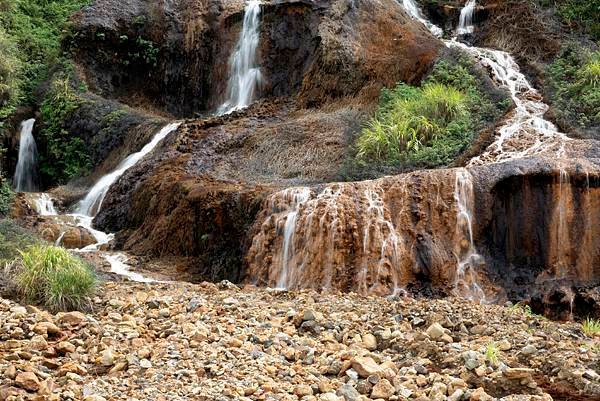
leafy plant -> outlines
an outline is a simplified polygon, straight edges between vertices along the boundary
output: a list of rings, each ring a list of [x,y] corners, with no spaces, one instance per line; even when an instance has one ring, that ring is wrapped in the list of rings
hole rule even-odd
[[[52,310],[65,310],[80,309],[85,306],[87,300],[95,291],[97,284],[97,278],[89,266],[63,248],[52,246],[45,246],[35,245],[21,253],[21,266],[15,277],[16,285],[19,292],[30,301],[38,302]]]
[[[600,335],[600,320],[596,320],[589,317],[582,323],[582,328],[584,333],[589,336],[591,337],[598,336]]]
[[[519,312],[529,316],[533,316],[534,314],[530,306],[519,302],[509,307],[510,312]]]
[[[564,48],[554,62],[547,67],[548,87],[551,99],[559,122],[564,125],[586,129],[600,125],[600,51],[592,52],[575,45],[569,45]]]
[[[487,361],[494,365],[498,364],[499,360],[499,351],[495,343],[491,341],[486,347],[485,355]]]
[[[64,129],[62,124],[81,106],[82,102],[71,86],[69,78],[64,75],[60,75],[54,79],[41,107],[42,118],[44,125],[40,132],[46,147],[40,158],[40,171],[45,181],[60,183],[65,183],[72,178],[83,175],[91,168],[91,162],[84,143],[82,139]]]
[[[14,193],[11,187],[9,182],[3,177],[0,172],[0,216],[6,216],[10,211],[11,207],[14,197]]]

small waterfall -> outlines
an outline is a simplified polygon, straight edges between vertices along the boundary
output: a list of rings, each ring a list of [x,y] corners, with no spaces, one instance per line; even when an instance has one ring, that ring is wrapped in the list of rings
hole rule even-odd
[[[473,16],[476,4],[476,0],[468,0],[464,7],[463,7],[461,11],[459,20],[459,24],[457,28],[457,35],[462,35],[474,33]]]
[[[130,168],[140,161],[156,147],[160,141],[169,134],[177,129],[181,123],[170,123],[164,127],[154,136],[152,140],[139,151],[130,155],[121,162],[114,171],[102,177],[90,190],[84,199],[79,202],[76,213],[85,216],[95,216],[100,209],[103,201],[110,187]]]
[[[311,194],[310,188],[303,187],[301,188],[291,188],[284,191],[284,197],[289,200],[289,210],[287,214],[281,217],[285,219],[285,222],[283,232],[284,236],[283,243],[283,252],[281,260],[281,272],[278,280],[277,281],[277,287],[283,289],[287,288],[291,285],[289,278],[290,274],[289,269],[289,265],[295,254],[294,240],[296,228],[296,224],[299,210],[302,205],[307,202]]]
[[[432,23],[426,19],[420,9],[417,5],[414,0],[402,0],[402,4],[404,9],[415,19],[419,21],[425,25],[431,32],[434,36],[438,37],[442,37],[444,32],[441,28]]]
[[[218,115],[228,114],[234,111],[242,109],[250,105],[255,98],[259,86],[262,80],[262,75],[257,60],[257,50],[259,43],[260,29],[260,1],[256,0],[251,0],[246,3],[242,31],[239,38],[234,52],[230,60],[230,68],[228,85],[227,90],[228,98],[225,102],[218,110]]]
[[[14,177],[14,187],[17,192],[34,192],[38,190],[37,169],[37,149],[35,140],[32,134],[35,119],[29,119],[21,123],[19,150],[18,159]]]
[[[35,206],[36,212],[43,216],[49,216],[58,214],[54,206],[53,200],[51,198],[47,193],[42,193],[38,195],[40,196],[35,197],[33,201]]]
[[[455,192],[454,196],[457,204],[457,215],[456,230],[457,238],[455,249],[457,260],[457,268],[455,282],[455,290],[458,296],[475,301],[481,302],[485,302],[485,295],[478,281],[477,272],[478,268],[484,264],[483,258],[477,252],[473,239],[472,218],[473,218],[474,196],[473,183],[471,174],[465,169],[459,169],[456,174],[455,188]]]

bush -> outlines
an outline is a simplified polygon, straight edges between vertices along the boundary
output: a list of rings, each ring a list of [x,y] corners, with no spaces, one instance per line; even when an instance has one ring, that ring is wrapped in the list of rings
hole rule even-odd
[[[21,62],[18,57],[17,48],[16,43],[10,38],[2,27],[0,27],[0,55],[3,55],[0,58],[0,121],[9,116],[14,110],[19,100],[20,90],[20,84],[19,77],[21,69]]]
[[[547,80],[550,97],[554,107],[557,119],[562,126],[575,127],[587,129],[600,125],[600,51],[593,52],[575,45],[568,45],[561,52],[554,62],[547,67]]]
[[[69,78],[62,72],[55,77],[41,107],[43,126],[40,132],[45,147],[40,154],[40,172],[44,182],[64,184],[72,178],[84,175],[91,169],[91,162],[83,140],[64,129],[62,124],[81,106],[82,101],[77,95],[72,87]]]
[[[30,247],[25,251],[21,253],[21,264],[15,278],[16,286],[20,294],[24,296],[27,300],[39,303],[52,310],[70,310],[83,308],[97,287],[97,278],[88,265],[80,259],[72,255],[63,248],[52,246],[35,245]]]
[[[600,40],[600,0],[542,0],[543,2],[550,3],[554,3],[557,9],[557,13],[566,24],[573,26],[590,35],[595,40]]]
[[[400,82],[393,90],[386,89],[382,90],[380,106],[375,116],[369,121],[356,142],[356,158],[361,165],[374,164],[417,167],[434,167],[448,165],[469,145],[478,131],[501,115],[509,105],[501,102],[496,105],[479,87],[478,81],[469,70],[469,62],[464,59],[455,64],[445,61],[438,62],[429,76],[421,87],[413,87]]]
[[[11,207],[14,197],[14,193],[9,182],[0,174],[0,216],[6,216],[10,211]]]

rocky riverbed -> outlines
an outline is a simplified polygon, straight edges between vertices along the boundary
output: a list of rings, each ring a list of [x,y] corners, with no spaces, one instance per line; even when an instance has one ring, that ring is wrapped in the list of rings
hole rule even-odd
[[[232,400],[322,400],[326,401],[383,400],[535,400],[591,400],[600,398],[600,338],[587,337],[579,323],[557,323],[529,313],[523,308],[472,304],[461,300],[417,300],[407,297],[381,298],[338,293],[286,292],[248,287],[240,288],[230,283],[192,285],[183,283],[149,284],[105,282],[88,313],[51,313],[0,298],[0,400]]]

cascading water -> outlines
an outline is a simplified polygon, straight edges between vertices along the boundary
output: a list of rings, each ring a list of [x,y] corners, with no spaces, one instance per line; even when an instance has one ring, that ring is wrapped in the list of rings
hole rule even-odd
[[[126,171],[137,163],[157,146],[159,142],[172,132],[178,128],[181,123],[171,123],[164,127],[155,135],[151,141],[147,144],[138,152],[131,154],[120,163],[115,170],[101,178],[90,190],[86,196],[79,204],[77,208],[76,213],[81,215],[90,217],[95,216],[100,209],[103,201],[111,185],[115,183]]]
[[[474,33],[473,16],[476,4],[476,0],[468,0],[467,2],[461,11],[459,19],[459,24],[456,31],[458,35],[462,35]]]
[[[169,134],[177,129],[181,123],[177,122],[165,126],[138,152],[131,154],[121,162],[115,170],[100,179],[92,188],[87,195],[79,204],[76,213],[58,216],[52,200],[48,194],[31,194],[37,196],[33,201],[36,209],[40,215],[55,217],[57,221],[62,219],[67,222],[86,229],[94,238],[96,242],[75,251],[82,252],[99,251],[113,239],[113,235],[97,230],[92,227],[93,218],[100,209],[105,196],[112,185],[130,168],[140,161],[148,154]],[[130,271],[127,265],[127,256],[119,253],[103,253],[103,257],[111,265],[111,272],[125,276],[134,281],[145,282],[153,282],[154,280]],[[56,241],[56,245],[60,245],[66,232],[62,232]]]
[[[21,123],[20,138],[18,160],[14,177],[14,187],[17,192],[34,192],[38,190],[37,175],[37,149],[35,140],[32,133],[35,119],[29,119]]]
[[[402,4],[405,10],[415,19],[419,21],[425,25],[436,37],[443,37],[443,30],[430,22],[426,19],[420,9],[417,5],[413,0],[402,0]]]
[[[457,268],[455,280],[455,291],[457,295],[467,299],[479,302],[485,302],[485,295],[479,283],[477,272],[478,268],[483,265],[483,258],[478,254],[474,244],[472,223],[473,217],[474,195],[472,175],[465,169],[459,169],[456,174],[455,191],[454,195],[457,206],[457,211],[456,232],[457,238],[455,248],[455,252],[457,259]]]
[[[251,0],[246,3],[242,30],[234,52],[230,61],[230,68],[228,85],[227,90],[228,98],[223,105],[220,106],[217,113],[220,115],[228,114],[234,111],[242,109],[250,105],[254,100],[260,84],[262,80],[262,76],[257,59],[257,49],[259,44],[260,34],[260,1],[256,0]]]

